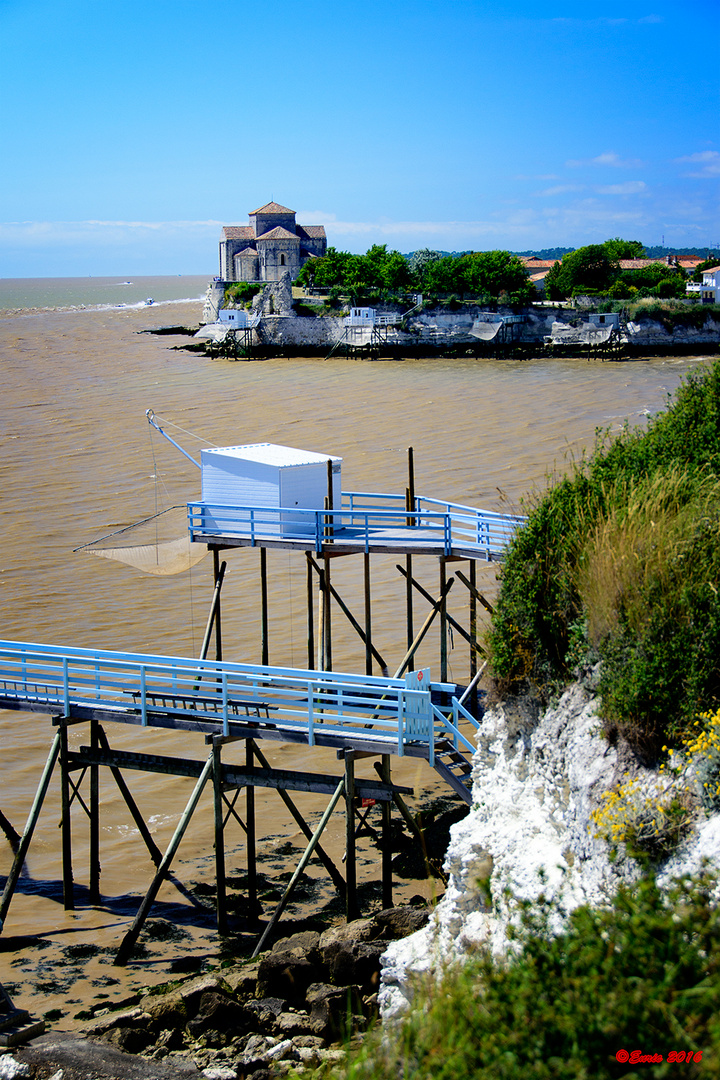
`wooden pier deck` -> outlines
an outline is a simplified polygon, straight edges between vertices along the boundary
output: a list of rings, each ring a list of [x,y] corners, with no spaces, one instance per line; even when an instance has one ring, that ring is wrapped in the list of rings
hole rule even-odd
[[[343,491],[341,509],[314,509],[227,505],[199,502],[188,503],[188,517],[191,540],[218,547],[253,546],[307,550],[320,554],[393,553],[410,555],[422,554],[487,561],[501,561],[508,542],[525,520],[524,516],[498,513],[420,496],[413,499],[409,510],[405,495]]]

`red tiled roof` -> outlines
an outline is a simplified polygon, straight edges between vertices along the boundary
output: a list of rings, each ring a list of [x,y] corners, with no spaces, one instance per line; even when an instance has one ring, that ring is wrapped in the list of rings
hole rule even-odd
[[[244,226],[225,226],[223,229],[224,238],[230,240],[246,239],[250,240],[254,240],[255,236],[254,230],[250,225]]]
[[[322,225],[306,225],[308,226],[297,225],[297,234],[302,237],[303,236],[314,239],[321,239],[326,237],[325,227]]]
[[[543,269],[547,268],[548,270],[554,266],[555,262],[560,260],[545,260],[530,256],[520,256],[521,260],[525,263],[527,270]]]
[[[294,214],[294,211],[273,201],[268,203],[261,207],[249,213],[252,215],[261,214]]]

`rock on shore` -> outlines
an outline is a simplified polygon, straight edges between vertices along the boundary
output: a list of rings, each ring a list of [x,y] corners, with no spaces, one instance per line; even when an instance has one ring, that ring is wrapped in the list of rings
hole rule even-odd
[[[81,1039],[51,1033],[17,1052],[12,1061],[28,1070],[16,1075],[49,1077],[53,1069],[62,1070],[62,1080],[127,1076],[143,1080],[202,1075],[208,1080],[234,1080],[238,1077],[268,1080],[293,1068],[296,1072],[343,1059],[338,1040],[363,1029],[376,1014],[381,955],[391,941],[418,931],[428,920],[428,908],[407,904],[323,932],[304,931],[282,939],[256,961],[248,961],[151,990],[116,1012],[103,1007],[86,1026]]]

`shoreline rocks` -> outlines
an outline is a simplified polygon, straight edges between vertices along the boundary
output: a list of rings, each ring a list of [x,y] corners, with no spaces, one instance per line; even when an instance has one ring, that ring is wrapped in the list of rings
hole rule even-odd
[[[113,1061],[118,1053],[164,1068],[177,1066],[177,1075],[191,1075],[190,1065],[209,1080],[234,1080],[239,1077],[263,1080],[283,1074],[291,1067],[298,1072],[342,1059],[339,1043],[354,1033],[359,1039],[363,1030],[376,1017],[381,957],[390,942],[422,928],[430,917],[427,906],[405,905],[323,931],[301,931],[279,940],[257,960],[240,961],[207,974],[189,978],[149,991],[117,1012],[104,1007],[85,1025],[80,1042],[101,1043]],[[38,1051],[31,1044],[16,1055],[19,1062],[37,1060]],[[104,1074],[95,1068],[94,1077],[117,1076],[118,1072]]]

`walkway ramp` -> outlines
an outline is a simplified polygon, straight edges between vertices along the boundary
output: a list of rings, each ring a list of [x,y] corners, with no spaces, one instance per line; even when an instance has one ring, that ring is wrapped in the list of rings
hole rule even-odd
[[[475,748],[460,727],[477,722],[455,698],[455,685],[431,682],[426,670],[409,673],[400,679],[234,663],[4,641],[0,643],[0,707],[67,717],[78,721],[97,720],[234,737],[317,745],[372,754],[421,757],[429,762],[456,789],[458,755],[467,758]],[[432,701],[444,696],[450,704],[441,708]]]

